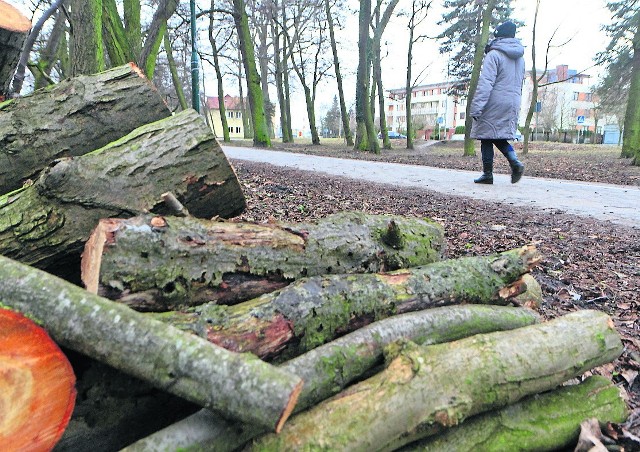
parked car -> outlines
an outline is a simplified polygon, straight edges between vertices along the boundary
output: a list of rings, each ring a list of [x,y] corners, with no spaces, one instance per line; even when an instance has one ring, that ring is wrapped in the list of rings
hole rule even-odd
[[[407,136],[394,131],[388,131],[387,133],[389,138],[392,139],[405,139],[406,137]],[[378,136],[379,139],[381,139],[383,134],[379,133]]]

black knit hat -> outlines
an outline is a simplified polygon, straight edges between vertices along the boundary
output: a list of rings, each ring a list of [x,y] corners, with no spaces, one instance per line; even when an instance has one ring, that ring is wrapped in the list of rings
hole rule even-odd
[[[514,38],[516,31],[516,25],[510,21],[506,21],[498,27],[494,33],[495,38]]]

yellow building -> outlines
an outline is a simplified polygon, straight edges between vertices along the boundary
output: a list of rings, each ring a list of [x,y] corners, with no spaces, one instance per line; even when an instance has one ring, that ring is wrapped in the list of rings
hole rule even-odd
[[[224,100],[224,105],[226,113],[226,118],[230,138],[244,138],[244,130],[243,126],[241,101],[240,97],[233,97],[229,95],[225,95]],[[209,122],[216,137],[223,138],[222,122],[220,116],[220,105],[218,97],[207,97],[206,98],[207,113],[209,116]]]

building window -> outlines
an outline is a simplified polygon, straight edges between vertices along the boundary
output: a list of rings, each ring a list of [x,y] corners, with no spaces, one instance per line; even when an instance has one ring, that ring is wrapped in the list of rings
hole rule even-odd
[[[586,98],[585,100],[589,102],[591,102],[593,100],[593,96],[592,93],[586,93]]]
[[[238,111],[236,113],[236,118],[241,118],[241,113],[242,112]]]
[[[591,116],[591,110],[589,109],[585,109],[584,114],[585,118],[590,118]]]
[[[572,117],[575,117],[573,118],[577,117],[577,109],[572,109],[571,112]]]
[[[228,129],[229,133],[233,133],[233,127],[229,126]]]
[[[579,100],[579,93],[577,92],[573,92],[573,100],[575,101]]]
[[[227,117],[229,118],[233,118],[233,112],[231,111],[227,111]]]
[[[466,119],[465,118],[465,112],[461,112],[459,118],[462,120]]]
[[[238,135],[241,131],[240,127],[235,127],[235,131]]]

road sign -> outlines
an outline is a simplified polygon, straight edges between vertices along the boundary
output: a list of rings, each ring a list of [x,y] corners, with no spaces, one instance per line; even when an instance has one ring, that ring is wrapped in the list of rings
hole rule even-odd
[[[585,120],[585,116],[580,115],[582,116],[577,116],[577,124],[584,124]]]
[[[443,124],[444,122],[444,118],[442,117],[438,117],[437,119],[437,123],[439,124]]]
[[[541,101],[537,101],[535,106],[535,110],[534,110],[536,113],[541,112]]]

